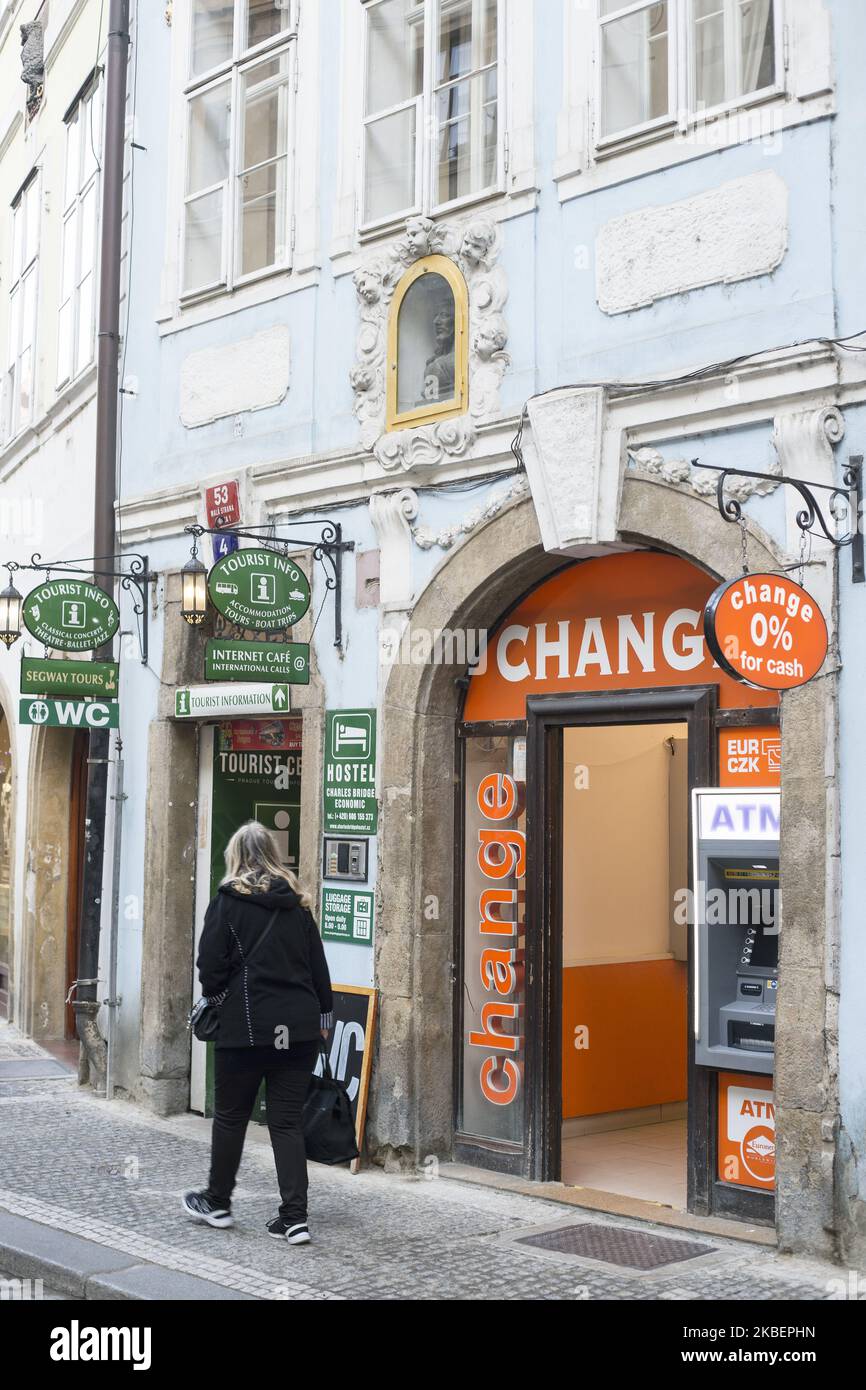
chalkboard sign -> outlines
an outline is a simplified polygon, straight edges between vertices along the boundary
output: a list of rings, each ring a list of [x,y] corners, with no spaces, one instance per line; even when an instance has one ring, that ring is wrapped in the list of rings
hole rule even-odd
[[[346,1086],[351,1104],[358,1147],[362,1151],[367,1103],[375,1037],[377,994],[376,989],[336,984],[333,988],[334,1006],[334,1025],[328,1039],[328,1058],[332,1074]],[[316,1067],[316,1074],[323,1072],[321,1058]],[[357,1171],[359,1160],[352,1163],[352,1171]]]

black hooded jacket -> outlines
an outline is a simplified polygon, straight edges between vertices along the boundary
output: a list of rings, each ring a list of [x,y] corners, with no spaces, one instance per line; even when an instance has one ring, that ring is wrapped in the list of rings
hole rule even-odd
[[[333,1026],[333,1001],[329,973],[321,938],[312,916],[285,880],[274,880],[267,891],[256,891],[233,885],[222,885],[208,907],[198,953],[197,965],[203,996],[214,1000],[228,991],[219,1007],[220,1026],[216,1047],[272,1046],[285,1047],[292,1043],[317,1039],[321,1029]],[[264,932],[276,908],[279,912],[267,938],[246,966],[245,960]]]

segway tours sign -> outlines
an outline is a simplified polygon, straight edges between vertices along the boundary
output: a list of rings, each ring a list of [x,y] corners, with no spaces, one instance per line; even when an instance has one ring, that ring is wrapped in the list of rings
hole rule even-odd
[[[758,573],[742,575],[717,587],[707,601],[704,616],[704,630],[708,646],[719,666],[736,679],[760,689],[785,690],[805,684],[819,672],[827,653],[828,637],[825,619],[815,599],[802,587],[783,575]]]
[[[278,632],[294,626],[307,612],[311,599],[310,587],[306,575],[288,557],[267,549],[244,549],[228,554],[214,565],[208,576],[209,594],[216,609],[230,622],[241,628],[264,632]]]
[[[37,587],[25,599],[22,610],[23,621],[29,632],[48,648],[76,652],[94,650],[110,642],[119,627],[119,610],[111,597],[96,585],[83,581],[66,579],[48,582]]]

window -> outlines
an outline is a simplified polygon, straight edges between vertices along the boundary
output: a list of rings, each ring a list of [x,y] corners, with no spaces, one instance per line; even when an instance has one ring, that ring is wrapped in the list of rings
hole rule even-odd
[[[248,278],[288,265],[291,247],[290,160],[296,55],[292,0],[194,0],[191,6],[183,247],[183,293],[193,294],[232,286]]]
[[[64,179],[61,284],[58,320],[58,386],[72,379],[94,360],[99,213],[99,176],[102,128],[101,87],[93,84],[79,98],[67,118],[65,175]]]
[[[465,413],[468,400],[468,356],[467,351],[468,291],[460,271],[448,257],[436,255],[416,262],[397,286],[391,306],[388,341],[387,429],[404,428]]]
[[[6,365],[3,381],[2,404],[2,439],[6,442],[32,423],[34,412],[34,390],[39,238],[39,176],[35,170],[29,181],[18,195],[12,207],[12,250],[9,281],[9,328]]]
[[[710,110],[741,102],[776,88],[776,0],[643,0],[628,5],[622,0],[599,0],[600,136],[602,140],[681,120],[693,119]]]
[[[500,187],[500,27],[499,0],[369,0],[367,7],[366,72],[364,114],[364,162],[362,223],[366,225],[439,209],[455,202],[492,193]]]

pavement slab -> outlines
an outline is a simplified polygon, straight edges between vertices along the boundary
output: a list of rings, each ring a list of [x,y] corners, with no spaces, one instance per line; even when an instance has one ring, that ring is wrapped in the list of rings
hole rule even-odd
[[[773,1249],[714,1236],[702,1238],[706,1255],[644,1273],[516,1242],[519,1238],[579,1222],[604,1222],[637,1229],[639,1224],[517,1193],[438,1177],[435,1162],[412,1174],[310,1166],[310,1218],[314,1241],[309,1247],[292,1248],[267,1236],[264,1228],[277,1206],[275,1175],[266,1131],[251,1126],[234,1202],[235,1228],[219,1231],[190,1222],[179,1206],[183,1190],[205,1184],[209,1153],[209,1124],[194,1115],[159,1119],[127,1101],[104,1102],[85,1089],[45,1080],[20,1090],[0,1081],[0,1269],[37,1278],[68,1296],[100,1299],[417,1300],[743,1300],[766,1301],[827,1299],[838,1267],[781,1255]],[[671,1229],[644,1225],[640,1228],[671,1236]]]

